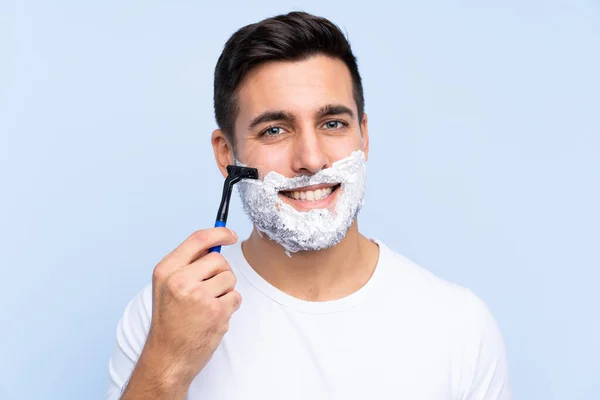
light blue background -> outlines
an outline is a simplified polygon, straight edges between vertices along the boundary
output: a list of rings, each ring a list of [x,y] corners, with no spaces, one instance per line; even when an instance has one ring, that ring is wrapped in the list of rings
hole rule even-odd
[[[600,257],[598,253],[600,216],[600,4],[594,1],[431,1],[305,2],[90,1],[0,2],[0,249],[0,399],[102,399],[116,324],[127,302],[148,282],[155,264],[194,230],[212,226],[223,182],[214,164],[208,137],[215,126],[212,107],[213,67],[225,41],[239,26],[298,8],[330,18],[348,32],[363,76],[372,143],[367,200],[360,221],[361,229],[439,275],[472,289],[487,302],[499,323],[507,344],[514,399],[600,399]],[[236,198],[229,224],[243,236],[250,228]]]

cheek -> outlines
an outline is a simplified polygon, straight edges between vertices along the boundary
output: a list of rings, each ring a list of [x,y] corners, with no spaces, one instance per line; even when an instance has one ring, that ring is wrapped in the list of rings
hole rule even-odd
[[[330,150],[329,152],[330,156],[330,160],[333,162],[343,159],[350,156],[354,151],[360,150],[364,150],[364,146],[361,137],[355,137],[353,138],[349,138],[343,142],[339,141],[333,146],[330,146]]]
[[[243,153],[246,156],[241,160],[249,167],[257,168],[261,179],[270,172],[277,172],[285,175],[288,171],[290,166],[290,156],[286,150],[275,146],[248,146]]]

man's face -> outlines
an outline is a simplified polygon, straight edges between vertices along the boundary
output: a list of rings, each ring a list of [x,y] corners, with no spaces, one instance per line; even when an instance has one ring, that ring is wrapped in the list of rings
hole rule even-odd
[[[300,62],[268,62],[254,69],[245,77],[238,90],[237,100],[239,112],[235,125],[236,154],[240,162],[248,166],[258,168],[261,179],[272,170],[286,177],[312,175],[323,169],[331,167],[334,162],[347,157],[355,150],[364,150],[366,159],[368,152],[368,136],[366,115],[360,126],[357,107],[353,95],[352,79],[349,71],[342,61],[324,56],[316,56]],[[316,208],[331,208],[339,192],[333,183],[303,188],[298,188],[292,191],[278,193],[281,200],[300,212]]]

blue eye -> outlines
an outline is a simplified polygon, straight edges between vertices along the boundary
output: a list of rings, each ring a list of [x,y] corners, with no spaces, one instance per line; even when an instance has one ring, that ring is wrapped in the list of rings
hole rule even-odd
[[[348,125],[341,121],[337,120],[333,120],[325,123],[325,128],[333,130],[342,128],[342,127]]]
[[[281,134],[281,128],[277,127],[270,127],[263,131],[264,136],[265,135],[270,136],[276,136],[280,134]]]

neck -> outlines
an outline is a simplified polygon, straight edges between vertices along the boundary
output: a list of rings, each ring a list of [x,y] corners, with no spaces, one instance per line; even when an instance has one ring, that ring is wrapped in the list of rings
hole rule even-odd
[[[282,246],[271,240],[265,235],[258,232],[255,227],[248,240],[242,243],[242,250],[246,259],[253,269],[264,279],[271,284],[289,295],[305,300],[316,301],[324,301],[342,298],[360,289],[370,278],[376,266],[379,253],[377,245],[359,233],[356,219],[345,236],[337,245],[325,250],[291,253],[291,257],[286,254]]]

